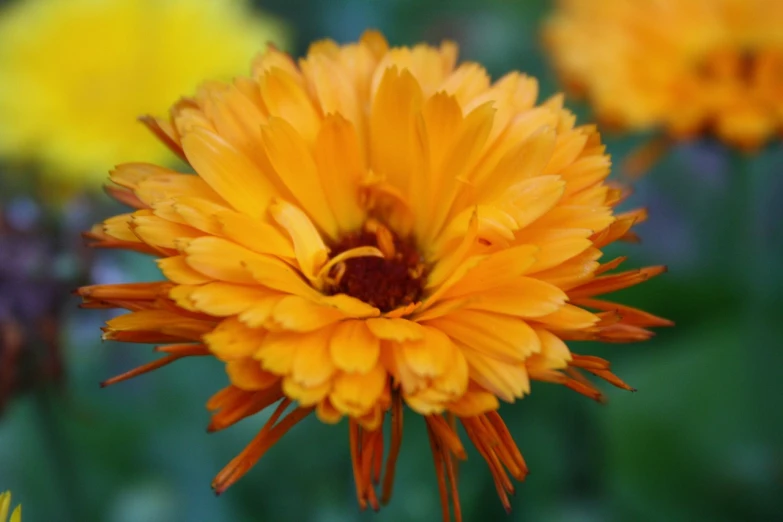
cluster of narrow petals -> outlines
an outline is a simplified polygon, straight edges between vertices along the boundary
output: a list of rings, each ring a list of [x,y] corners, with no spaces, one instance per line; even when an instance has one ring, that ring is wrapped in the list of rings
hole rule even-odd
[[[547,43],[563,81],[575,91],[586,95],[603,121],[620,128],[643,129],[659,127],[676,139],[704,134],[714,135],[731,145],[750,150],[757,149],[775,136],[783,135],[783,12],[783,4],[777,0],[609,0],[598,2],[587,0],[559,0],[545,32]]]
[[[602,393],[582,375],[582,370],[627,389],[603,359],[572,354],[564,340],[640,341],[651,337],[648,328],[669,323],[648,313],[602,300],[599,295],[631,286],[661,272],[662,266],[611,273],[624,259],[600,262],[602,247],[616,240],[634,238],[631,226],[646,217],[643,211],[613,212],[625,193],[605,183],[610,161],[593,126],[578,126],[558,96],[537,106],[537,83],[520,73],[511,73],[492,83],[478,63],[457,64],[454,44],[391,49],[381,35],[370,31],[356,44],[315,43],[299,62],[272,47],[254,62],[251,76],[228,83],[209,83],[174,105],[168,117],[143,119],[159,139],[193,168],[194,176],[139,162],[120,165],[111,173],[110,194],[135,210],[107,220],[87,234],[95,246],[133,250],[156,256],[165,281],[83,287],[79,292],[87,308],[123,308],[130,312],[107,321],[105,339],[156,344],[162,358],[105,382],[110,385],[186,357],[209,356],[224,362],[230,383],[207,403],[213,415],[209,430],[220,430],[269,408],[273,413],[255,439],[213,480],[219,494],[244,475],[273,444],[311,412],[328,424],[348,418],[358,503],[375,508],[390,498],[405,408],[426,418],[446,519],[451,508],[459,521],[456,461],[467,456],[456,430],[458,421],[490,467],[504,506],[513,487],[508,476],[523,480],[527,467],[497,411],[499,401],[512,402],[530,393],[530,380],[560,383],[600,401]]]

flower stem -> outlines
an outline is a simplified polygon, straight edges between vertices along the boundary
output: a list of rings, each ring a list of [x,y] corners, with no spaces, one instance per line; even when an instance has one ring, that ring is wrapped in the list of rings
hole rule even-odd
[[[53,476],[60,493],[58,501],[60,505],[59,512],[64,522],[74,522],[86,520],[81,509],[79,485],[66,434],[61,423],[57,420],[51,391],[40,385],[34,392],[34,399],[36,415],[45,457],[50,464]]]
[[[742,333],[744,356],[747,363],[747,381],[752,403],[759,404],[764,402],[770,391],[771,384],[777,381],[775,364],[770,364],[768,349],[772,347],[770,326],[772,305],[775,284],[771,258],[772,253],[767,239],[765,213],[766,188],[765,173],[753,156],[735,152],[731,158],[731,174],[736,193],[728,195],[735,200],[737,234],[734,254],[735,264],[732,268],[739,280],[740,288]],[[756,409],[763,418],[768,413],[764,407]],[[761,425],[766,421],[760,418]]]

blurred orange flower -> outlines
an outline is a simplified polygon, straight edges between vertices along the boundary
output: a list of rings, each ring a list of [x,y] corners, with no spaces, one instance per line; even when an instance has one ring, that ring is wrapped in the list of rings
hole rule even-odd
[[[500,400],[512,402],[530,393],[530,379],[559,383],[600,401],[602,393],[579,372],[584,370],[628,390],[603,359],[571,353],[564,340],[642,341],[650,337],[649,327],[670,324],[648,313],[599,299],[599,295],[639,283],[663,271],[660,266],[609,274],[624,258],[599,263],[604,245],[631,236],[630,227],[645,217],[644,212],[614,213],[624,194],[604,182],[611,164],[593,126],[577,126],[559,96],[537,106],[537,82],[515,71],[493,83],[479,63],[458,63],[455,44],[391,48],[380,34],[368,31],[356,44],[315,43],[299,63],[273,48],[253,63],[252,76],[229,83],[208,83],[173,107],[169,118],[146,120],[151,129],[198,173],[190,176],[147,163],[123,163],[112,172],[110,193],[135,211],[109,219],[89,233],[96,246],[128,249],[155,255],[167,281],[93,286],[80,289],[87,308],[123,308],[131,312],[108,321],[105,339],[158,344],[163,358],[105,382],[111,384],[189,356],[211,356],[225,362],[230,384],[207,403],[214,412],[209,430],[220,430],[276,404],[273,415],[250,445],[215,478],[213,488],[220,493],[242,477],[289,429],[313,412],[323,422],[334,423],[347,416],[358,501],[362,507],[388,501],[402,436],[403,404],[426,419],[446,519],[451,495],[456,520],[460,520],[455,459],[467,456],[456,430],[457,419],[490,467],[503,505],[509,509],[510,475],[521,481],[527,473],[525,462],[496,410]],[[380,493],[384,442],[383,424],[391,412],[391,440]]]
[[[70,184],[100,186],[107,171],[119,156],[161,162],[166,160],[164,149],[146,135],[135,117],[151,111],[164,112],[174,98],[206,78],[227,78],[245,71],[248,62],[268,40],[285,46],[286,32],[279,22],[250,10],[246,2],[237,0],[19,0],[0,11],[0,156],[42,164],[45,172]]]
[[[593,105],[599,119],[610,125],[633,130],[661,127],[675,139],[709,133],[734,146],[748,150],[756,149],[777,133],[783,132],[783,3],[778,0],[561,0],[546,27],[545,39],[557,69],[566,85],[573,91],[584,94]]]

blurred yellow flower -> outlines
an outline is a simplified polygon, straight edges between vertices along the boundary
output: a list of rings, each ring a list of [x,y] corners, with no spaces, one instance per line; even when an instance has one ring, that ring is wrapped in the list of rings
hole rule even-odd
[[[7,519],[11,504],[11,493],[7,491],[0,494],[0,522],[21,522],[21,516],[22,510],[20,504],[16,507],[11,515],[10,521]]]
[[[614,213],[624,193],[606,184],[610,162],[594,126],[577,126],[559,96],[537,105],[537,81],[515,71],[493,83],[479,63],[458,63],[455,44],[391,48],[380,34],[368,31],[358,43],[340,46],[331,41],[316,42],[299,62],[273,48],[254,63],[252,78],[204,84],[195,97],[179,101],[166,119],[150,120],[150,126],[174,152],[188,161],[198,175],[183,174],[148,163],[125,163],[113,170],[111,194],[135,210],[109,219],[89,233],[96,245],[155,254],[167,281],[83,287],[79,292],[88,308],[123,308],[131,312],[108,321],[104,339],[156,344],[165,357],[103,383],[111,384],[190,356],[210,356],[224,362],[230,383],[207,403],[214,412],[209,431],[224,429],[269,407],[275,410],[255,439],[213,480],[218,494],[242,477],[289,429],[313,412],[322,422],[335,423],[347,416],[357,497],[360,505],[376,508],[389,499],[402,436],[403,405],[426,419],[445,517],[451,496],[456,521],[460,519],[455,460],[467,457],[455,427],[458,420],[490,468],[502,503],[508,509],[513,477],[521,481],[528,469],[496,408],[530,393],[530,380],[556,382],[598,400],[603,394],[579,372],[583,370],[629,390],[601,358],[572,354],[564,340],[642,341],[652,335],[648,328],[670,323],[642,311],[603,300],[598,296],[634,285],[662,272],[662,266],[611,273],[624,259],[598,263],[605,245],[631,236],[630,228],[645,217],[644,212]],[[384,421],[391,417],[391,438],[380,492],[384,453]]]
[[[568,87],[585,95],[593,105],[599,118],[607,124],[626,129],[662,127],[675,139],[710,133],[732,145],[749,150],[758,148],[774,134],[783,131],[783,1],[774,0],[561,0],[545,30],[545,39],[561,77]]]
[[[165,161],[165,149],[152,139],[136,118],[142,114],[165,111],[173,99],[206,78],[225,78],[244,73],[251,58],[271,41],[284,46],[287,33],[277,21],[253,12],[244,1],[226,0],[19,0],[2,10],[0,18],[0,154],[18,160],[39,162],[52,176],[71,178],[71,183],[98,185],[117,158],[130,157],[152,161]]]

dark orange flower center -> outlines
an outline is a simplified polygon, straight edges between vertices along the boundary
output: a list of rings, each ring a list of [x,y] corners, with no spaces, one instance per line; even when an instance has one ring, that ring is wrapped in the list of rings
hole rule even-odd
[[[377,247],[385,257],[357,257],[335,264],[330,273],[325,290],[328,295],[343,293],[359,299],[385,312],[418,301],[423,293],[423,284],[426,273],[425,266],[412,240],[400,238],[384,225],[372,219],[366,223],[362,230],[345,235],[335,244],[331,246],[331,256],[333,257],[353,248],[368,246]]]

